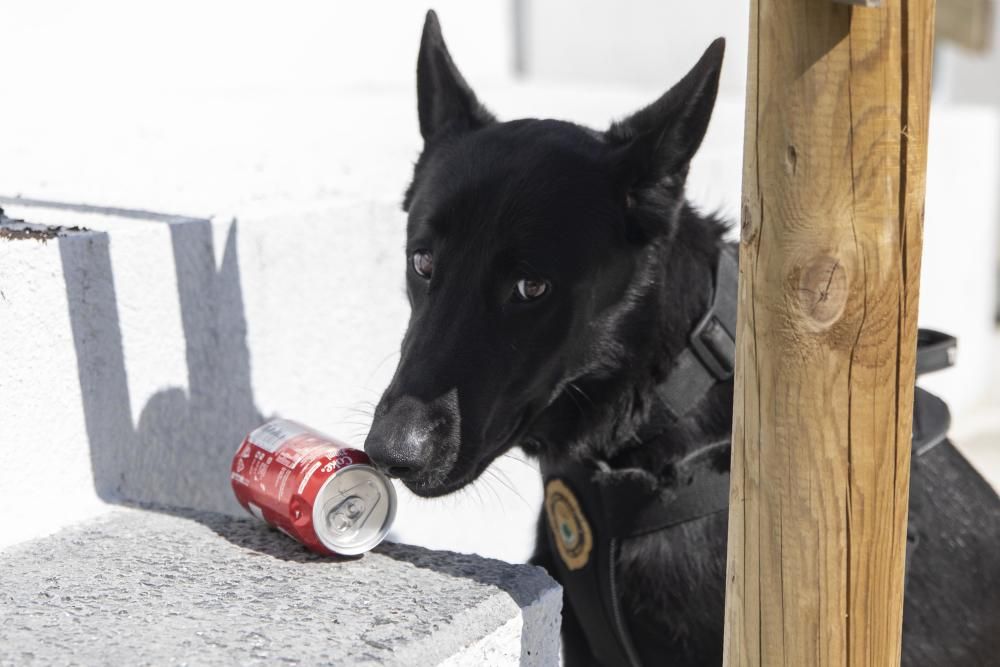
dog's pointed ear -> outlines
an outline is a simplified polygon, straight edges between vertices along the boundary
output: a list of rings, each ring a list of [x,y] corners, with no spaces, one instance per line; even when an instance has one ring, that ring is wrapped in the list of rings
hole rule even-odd
[[[495,122],[494,116],[479,103],[475,95],[453,62],[443,38],[437,16],[433,10],[429,10],[424,25],[417,65],[417,84],[420,131],[425,141],[430,141],[432,137],[448,132],[459,133],[480,128]]]
[[[687,173],[688,164],[698,149],[706,132],[716,100],[726,40],[719,38],[712,43],[691,70],[673,87],[653,103],[621,121],[614,123],[604,136],[612,147],[612,167],[625,193],[662,183],[682,186]]]

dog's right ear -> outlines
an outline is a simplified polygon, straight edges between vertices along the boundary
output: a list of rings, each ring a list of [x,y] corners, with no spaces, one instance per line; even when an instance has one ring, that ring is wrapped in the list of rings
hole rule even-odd
[[[673,87],[656,101],[627,118],[612,125],[605,135],[610,145],[614,147],[613,159],[620,184],[626,191],[642,189],[664,183],[682,187],[687,174],[688,165],[701,143],[706,132],[716,100],[726,41],[721,38],[711,44],[694,67]]]
[[[459,133],[479,129],[495,122],[494,116],[479,103],[475,95],[453,62],[443,38],[437,16],[433,10],[429,10],[426,16],[418,58],[417,77],[418,106],[420,130],[426,143],[434,137],[448,133]]]

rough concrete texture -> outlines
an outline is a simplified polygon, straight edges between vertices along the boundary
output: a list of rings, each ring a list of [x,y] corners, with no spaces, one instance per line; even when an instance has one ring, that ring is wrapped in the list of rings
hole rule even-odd
[[[361,558],[338,560],[313,555],[285,536],[258,523],[209,513],[170,513],[120,508],[107,516],[0,554],[0,665],[98,664],[299,665],[557,665],[561,591],[540,568],[387,543]]]

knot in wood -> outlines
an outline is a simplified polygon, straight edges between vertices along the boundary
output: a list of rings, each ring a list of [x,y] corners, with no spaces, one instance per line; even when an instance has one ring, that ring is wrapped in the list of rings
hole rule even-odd
[[[785,163],[786,161],[786,168],[789,174],[793,176],[797,175],[797,168],[798,158],[797,151],[794,145],[788,145],[786,152]]]
[[[798,287],[798,303],[804,315],[812,322],[822,328],[827,328],[836,322],[843,314],[848,296],[848,279],[847,272],[841,261],[828,255],[813,257],[801,270]]]

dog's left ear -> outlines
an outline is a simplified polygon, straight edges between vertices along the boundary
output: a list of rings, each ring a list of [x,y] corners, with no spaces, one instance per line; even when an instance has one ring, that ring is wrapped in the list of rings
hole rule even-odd
[[[726,40],[719,38],[714,41],[684,78],[656,101],[624,120],[614,123],[604,135],[613,147],[612,162],[619,182],[627,196],[636,191],[661,184],[671,185],[681,188],[686,177],[688,165],[701,143],[708,126],[716,99]]]
[[[454,63],[446,46],[436,14],[433,10],[428,10],[426,17],[418,56],[417,75],[418,109],[421,134],[426,142],[437,136],[448,133],[459,133],[480,128],[495,122],[493,115],[481,105]]]

